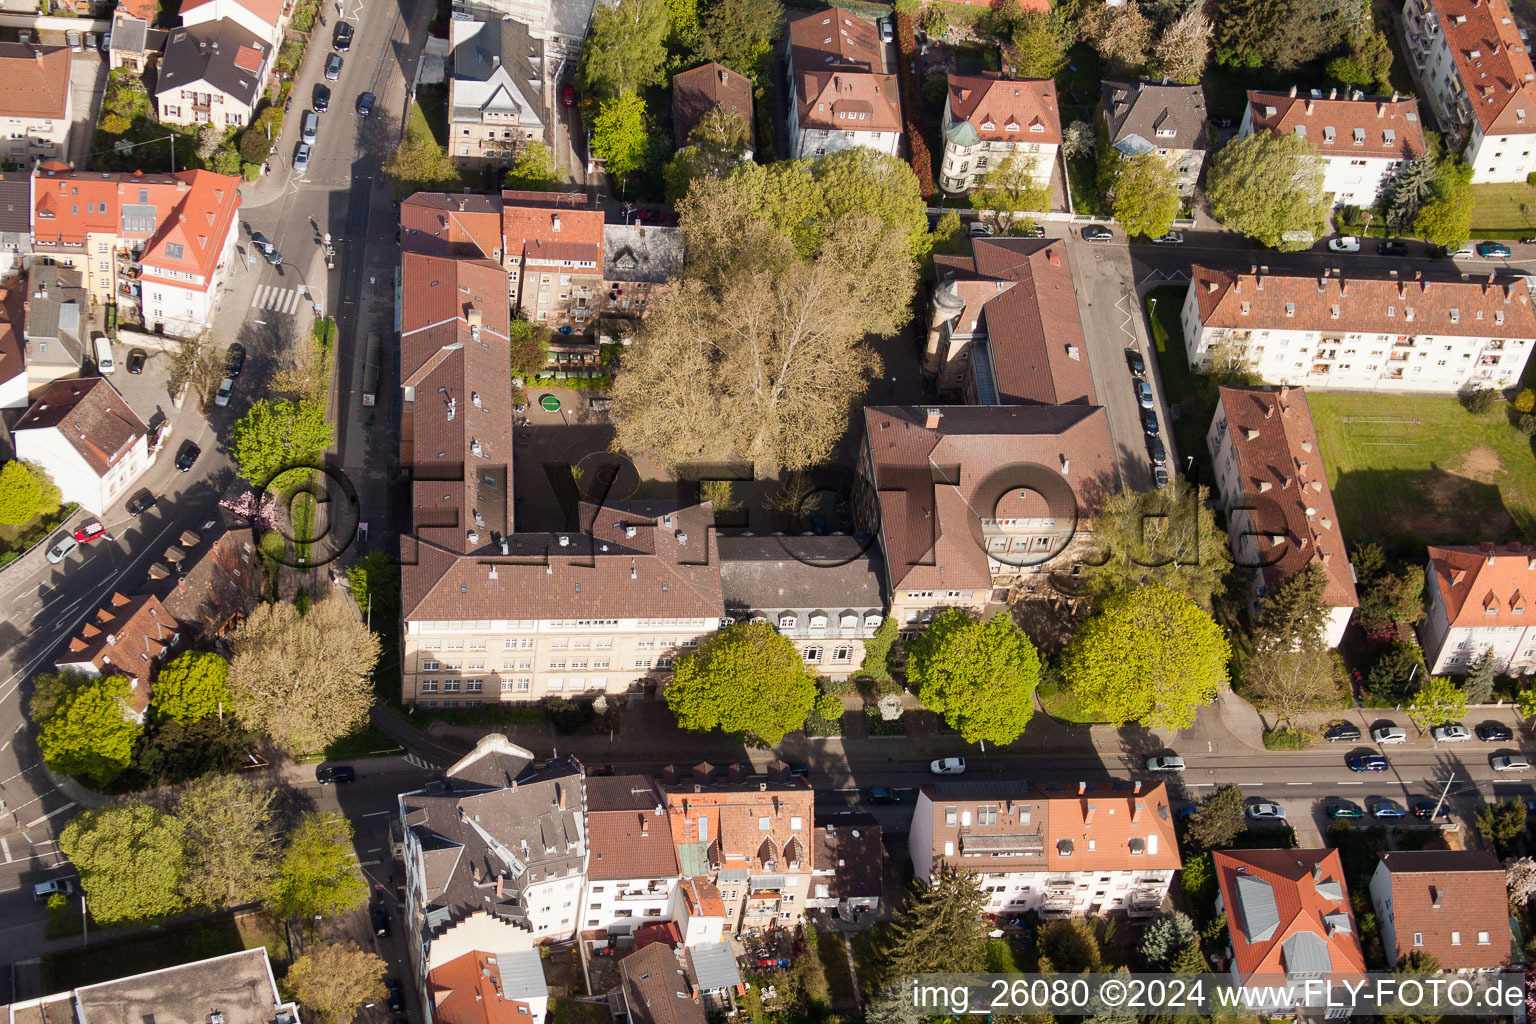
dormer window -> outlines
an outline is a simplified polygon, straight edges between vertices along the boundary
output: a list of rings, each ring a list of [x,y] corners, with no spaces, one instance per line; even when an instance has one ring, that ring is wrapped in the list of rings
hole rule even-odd
[[[1357,127],[1353,129],[1353,144],[1359,146],[1363,146],[1366,140],[1365,129]]]
[[[1389,129],[1385,129],[1383,132],[1383,140],[1385,145],[1390,146],[1395,145],[1396,136],[1395,135],[1395,130]]]
[[[1295,306],[1293,302],[1286,302],[1285,307],[1286,317],[1293,317],[1295,314]]]
[[[980,124],[982,130],[990,131],[995,128],[995,124],[990,118]]]
[[[791,629],[795,627],[797,619],[795,615],[791,614],[785,614],[780,616],[779,621],[779,628],[784,629]]]
[[[1333,126],[1324,126],[1324,144],[1330,144],[1335,141],[1336,131]]]

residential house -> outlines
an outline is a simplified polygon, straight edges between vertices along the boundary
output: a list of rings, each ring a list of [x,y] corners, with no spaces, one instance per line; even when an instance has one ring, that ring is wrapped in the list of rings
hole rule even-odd
[[[502,192],[501,229],[505,244],[504,264],[509,276],[509,300],[523,318],[551,327],[584,325],[595,313],[603,287],[603,213],[582,193]]]
[[[1495,972],[1524,959],[1523,950],[1512,949],[1509,901],[1505,870],[1495,854],[1488,850],[1428,850],[1384,852],[1368,885],[1388,960],[1395,963],[1412,954],[1427,954],[1437,961],[1442,970],[1460,973]]]
[[[1109,80],[1102,83],[1101,92],[1108,142],[1122,155],[1133,158],[1147,152],[1154,152],[1174,168],[1181,194],[1188,196],[1193,192],[1211,144],[1204,94],[1200,84],[1175,84],[1142,79],[1135,82]]]
[[[681,872],[687,878],[709,877],[719,892],[726,918],[723,930],[726,935],[759,933],[772,928],[794,929],[801,919],[811,892],[813,841],[813,793],[806,778],[791,775],[787,764],[773,762],[764,776],[751,776],[749,766],[731,765],[720,771],[706,763],[687,770],[670,767],[660,780]]]
[[[426,990],[432,1009],[428,1019],[434,1024],[545,1024],[550,991],[543,972],[543,959],[537,950],[524,948],[515,951],[497,952],[471,951],[437,966],[428,972]]]
[[[211,643],[244,618],[261,598],[264,580],[260,556],[249,529],[229,529],[219,522],[196,530],[185,530],[150,568],[147,590],[157,595],[168,613],[177,620],[192,640]]]
[[[1207,368],[1215,360],[1240,363],[1267,383],[1359,390],[1406,391],[1452,395],[1471,388],[1504,388],[1518,381],[1536,336],[1536,319],[1527,282],[1522,277],[1429,277],[1415,270],[1412,279],[1381,274],[1309,274],[1255,267],[1244,273],[1195,266],[1181,315],[1189,364]]]
[[[651,302],[665,295],[670,282],[681,275],[685,257],[685,240],[681,228],[650,225],[620,225],[604,224],[603,229],[603,293],[599,306],[604,317],[635,320],[642,318]]]
[[[864,914],[878,911],[883,893],[884,864],[881,827],[873,815],[847,811],[818,812],[815,817],[815,848],[812,858],[812,894],[807,906],[833,912],[844,921],[859,922]]]
[[[31,176],[26,171],[0,172],[0,280],[30,268],[32,251],[31,238]]]
[[[662,795],[650,778],[641,775],[595,776],[585,779],[588,847],[587,880],[580,916],[582,938],[611,940],[632,935],[640,926],[673,920],[678,913],[679,869]]]
[[[1062,135],[1055,83],[1050,80],[1025,80],[1006,78],[999,72],[984,72],[978,75],[949,74],[942,126],[944,149],[940,182],[946,193],[966,192],[976,187],[987,173],[1013,157],[1028,164],[1035,184],[1048,187],[1051,182]]]
[[[157,65],[164,50],[168,35],[165,30],[149,27],[155,16],[154,4],[146,17],[140,17],[127,11],[120,2],[113,15],[108,58],[110,69],[124,68],[140,74]]]
[[[68,46],[45,46],[36,44],[2,42],[0,46],[0,122],[4,125],[5,159],[20,168],[29,168],[41,162],[69,160],[69,134],[73,121],[72,91],[70,87],[71,52]]]
[[[160,121],[167,124],[190,125],[211,124],[221,130],[250,124],[266,79],[269,62],[275,53],[271,44],[232,17],[171,30],[160,62],[155,90],[155,101]]]
[[[1255,611],[1261,601],[1309,566],[1322,565],[1328,581],[1322,600],[1328,611],[1323,637],[1330,648],[1339,646],[1358,598],[1315,427],[1302,388],[1219,387],[1218,403],[1206,440],[1214,465],[1217,491],[1225,511],[1234,561],[1255,570],[1250,598]]]
[[[28,389],[37,393],[57,379],[78,377],[87,358],[94,368],[95,353],[88,350],[90,297],[82,284],[82,275],[77,271],[49,263],[35,263],[25,275],[23,313],[18,323],[24,342]]]
[[[828,8],[797,17],[789,23],[787,70],[788,102],[788,135],[795,159],[811,159],[860,145],[891,156],[900,156],[903,128],[897,76],[885,67],[885,51],[873,22],[838,8]]]
[[[680,904],[677,922],[683,945],[694,946],[703,943],[721,943],[726,935],[727,915],[720,891],[708,877],[683,877],[679,883]]]
[[[554,87],[563,70],[575,67],[589,31],[596,0],[454,0],[452,7],[455,15],[488,22],[509,18],[525,25],[531,37],[542,49],[544,65],[544,91],[546,107],[553,107]]]
[[[25,282],[18,277],[0,281],[0,409],[26,409],[30,404],[27,369],[24,351],[25,344],[23,335]]]
[[[624,957],[619,963],[620,979],[619,1001],[631,1024],[705,1024],[707,1015],[693,981],[688,975],[686,958],[665,942],[656,942]]]
[[[6,1007],[8,1024],[142,1024],[148,1016],[168,1024],[203,1024],[216,1012],[226,1024],[301,1024],[298,1004],[285,999],[278,989],[266,948],[258,947],[90,985],[34,999],[20,1000]]]
[[[46,470],[60,490],[64,503],[74,502],[93,514],[103,515],[129,488],[149,466],[146,426],[106,379],[92,378],[57,380],[47,387],[12,429],[16,458],[34,462]]]
[[[544,100],[542,46],[531,38],[527,25],[510,17],[488,21],[455,19],[450,22],[452,74],[449,79],[449,157],[456,166],[471,169],[491,167],[504,172],[530,142],[548,143],[549,116]]]
[[[1430,546],[1426,574],[1428,613],[1420,628],[1426,659],[1432,673],[1464,675],[1484,654],[1490,655],[1498,674],[1524,675],[1536,669],[1536,624],[1527,623],[1529,599],[1536,594],[1536,546],[1514,542],[1502,546],[1488,542],[1475,546]]]
[[[851,506],[857,526],[880,540],[890,613],[906,636],[920,632],[938,610],[954,606],[979,615],[1002,608],[1012,587],[1027,595],[1045,587],[1045,572],[1071,570],[1091,543],[1086,527],[1105,496],[1119,489],[1113,446],[1104,410],[1094,404],[928,407],[867,407]]]
[[[695,989],[707,1012],[734,1016],[736,1011],[736,997],[746,993],[735,951],[730,944],[722,942],[694,944],[683,948],[681,957]]]
[[[1536,167],[1536,68],[1507,0],[1405,0],[1402,21],[1410,65],[1454,151],[1458,151],[1473,170],[1472,183],[1522,182]]]
[[[163,662],[177,650],[181,637],[181,627],[153,594],[130,597],[114,592],[108,603],[100,608],[81,628],[55,663],[57,671],[82,673],[91,676],[121,675],[127,679],[132,694],[126,712],[141,721],[152,699],[152,677]]]
[[[179,9],[181,24],[186,28],[211,25],[223,21],[233,22],[264,43],[270,53],[280,48],[291,9],[286,0],[186,0]]]
[[[1181,866],[1167,793],[1163,784],[1124,783],[1032,786],[1025,781],[1013,780],[945,780],[920,787],[908,841],[916,878],[933,884],[941,864],[982,873],[987,897],[986,913],[1010,917],[1036,913],[1044,917],[1099,916],[1118,911],[1141,917],[1162,909],[1172,876]]]
[[[1219,887],[1216,910],[1226,915],[1229,938],[1228,960],[1235,984],[1243,985],[1256,978],[1261,983],[1255,994],[1269,988],[1269,999],[1251,1010],[1275,1014],[1292,1013],[1307,1006],[1322,1010],[1323,992],[1309,998],[1299,982],[1329,974],[1362,974],[1367,968],[1354,920],[1340,854],[1332,849],[1214,851],[1212,856]],[[1330,1018],[1348,1015],[1348,1008],[1328,1007],[1323,1014]]]
[[[752,160],[755,148],[753,87],[750,79],[716,62],[711,62],[674,75],[672,81],[674,144],[680,150],[686,147],[694,129],[710,112],[717,109],[740,116],[746,127],[746,147],[742,155],[744,161]]]
[[[33,246],[37,255],[81,273],[94,305],[117,304],[120,323],[142,322],[145,327],[179,337],[194,336],[211,326],[215,302],[235,248],[240,200],[237,178],[202,170],[166,174],[83,172],[40,168],[33,182]]]
[[[719,537],[720,569],[726,615],[736,621],[767,622],[793,642],[807,668],[838,682],[856,676],[864,660],[864,641],[872,636],[884,620],[883,567],[873,543],[850,536],[723,536]]]
[[[1407,162],[1427,151],[1417,101],[1412,98],[1366,96],[1358,91],[1340,97],[1335,89],[1324,99],[1318,89],[1302,96],[1294,84],[1288,93],[1250,90],[1237,137],[1241,138],[1261,130],[1277,134],[1296,133],[1317,148],[1324,166],[1323,190],[1331,196],[1334,205],[1374,206],[1385,186]]]

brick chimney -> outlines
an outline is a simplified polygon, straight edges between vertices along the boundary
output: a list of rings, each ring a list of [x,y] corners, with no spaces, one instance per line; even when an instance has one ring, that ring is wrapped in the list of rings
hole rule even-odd
[[[926,410],[925,427],[931,430],[938,429],[943,415],[942,410],[937,407],[928,407]]]

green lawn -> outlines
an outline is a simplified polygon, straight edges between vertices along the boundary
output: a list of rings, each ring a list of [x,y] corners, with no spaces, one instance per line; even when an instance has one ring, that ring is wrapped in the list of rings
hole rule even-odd
[[[1536,233],[1536,187],[1525,183],[1497,183],[1471,186],[1475,202],[1471,222],[1473,233],[1496,232],[1511,238]]]
[[[1406,551],[1419,550],[1427,543],[1472,543],[1536,537],[1536,466],[1530,441],[1509,423],[1509,406],[1501,404],[1487,414],[1473,415],[1456,398],[1346,394],[1311,392],[1308,398],[1346,542],[1353,544],[1370,538]]]

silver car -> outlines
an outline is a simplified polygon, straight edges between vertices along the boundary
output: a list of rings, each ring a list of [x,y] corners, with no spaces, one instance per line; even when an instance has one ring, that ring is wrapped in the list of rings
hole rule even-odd
[[[1491,759],[1491,766],[1495,771],[1504,772],[1522,772],[1530,770],[1531,766],[1529,761],[1525,756],[1516,754],[1496,756]]]
[[[1262,802],[1251,805],[1247,809],[1248,816],[1257,820],[1285,820],[1287,816],[1284,808],[1276,803],[1268,802]]]
[[[60,538],[56,544],[47,551],[46,556],[47,561],[53,564],[59,564],[80,545],[73,535],[66,533]]]
[[[1430,732],[1436,741],[1446,743],[1470,741],[1472,733],[1463,724],[1453,722],[1434,727]]]
[[[1167,772],[1183,772],[1186,766],[1183,758],[1176,755],[1160,755],[1147,758],[1145,766],[1148,771]]]
[[[293,170],[302,174],[307,171],[309,161],[311,153],[311,146],[306,143],[301,143],[297,149],[293,161]]]
[[[930,765],[931,773],[937,775],[963,774],[966,769],[966,763],[963,758],[953,757],[934,759]]]

